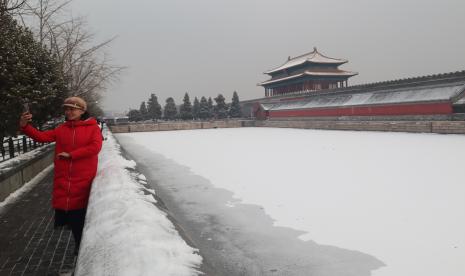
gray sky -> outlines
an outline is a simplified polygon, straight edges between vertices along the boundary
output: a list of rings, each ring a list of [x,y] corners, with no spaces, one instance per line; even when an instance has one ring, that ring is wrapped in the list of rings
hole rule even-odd
[[[264,89],[256,84],[269,78],[263,72],[284,63],[288,56],[292,57],[312,51],[314,45],[325,55],[349,60],[341,69],[359,72],[358,76],[351,78],[348,84],[358,84],[461,70],[465,70],[465,1],[461,0],[312,0],[159,0],[75,0],[72,14],[86,16],[98,40],[118,36],[109,51],[116,64],[129,67],[119,82],[105,93],[105,108],[115,110],[135,109],[154,92],[163,106],[167,97],[173,97],[177,103],[181,103],[184,93],[188,92],[190,96],[215,96],[221,92],[229,102],[235,89],[242,100],[264,96]]]

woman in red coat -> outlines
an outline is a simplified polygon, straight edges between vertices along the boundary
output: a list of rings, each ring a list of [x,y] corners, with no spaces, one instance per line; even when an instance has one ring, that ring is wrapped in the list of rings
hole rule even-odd
[[[51,130],[41,132],[28,123],[32,120],[32,115],[28,112],[23,113],[20,120],[20,125],[22,132],[36,141],[41,142],[55,142],[54,180],[52,198],[52,205],[55,210],[55,227],[69,225],[72,231],[75,242],[75,254],[77,254],[80,244],[87,206],[92,182],[96,174],[98,161],[98,154],[102,145],[102,136],[98,125],[95,119],[90,117],[86,111],[87,104],[82,98],[76,97],[70,97],[65,100],[63,105],[66,119],[66,122]]]

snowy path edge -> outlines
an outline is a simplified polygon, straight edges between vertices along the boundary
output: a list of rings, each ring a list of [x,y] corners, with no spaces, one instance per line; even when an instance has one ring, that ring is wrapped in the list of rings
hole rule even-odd
[[[46,175],[47,175],[53,170],[54,166],[55,165],[51,164],[33,178],[22,186],[22,187],[17,190],[13,192],[6,198],[2,201],[0,203],[0,214],[5,211],[5,207],[6,207],[11,204],[12,204],[18,200],[24,195],[34,188],[38,183],[44,179]]]
[[[94,180],[88,207],[85,226],[75,274],[76,275],[195,275],[202,274],[199,269],[202,263],[202,258],[199,254],[198,249],[193,248],[185,242],[165,213],[155,205],[156,201],[152,195],[155,192],[144,187],[145,177],[139,173],[136,177],[131,171],[135,170],[136,163],[123,157],[118,143],[109,131],[105,131],[106,140],[99,155],[99,165],[96,178]]]

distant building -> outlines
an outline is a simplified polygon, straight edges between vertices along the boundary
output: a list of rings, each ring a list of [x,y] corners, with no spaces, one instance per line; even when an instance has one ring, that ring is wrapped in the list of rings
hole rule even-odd
[[[282,65],[265,73],[272,78],[259,84],[265,88],[265,97],[278,96],[292,94],[306,93],[310,91],[316,91],[324,89],[328,89],[339,88],[348,86],[348,79],[353,76],[359,74],[355,72],[345,71],[338,68],[341,65],[348,62],[347,60],[327,57],[314,48],[312,52],[299,56],[293,58],[289,57],[287,61]]]
[[[112,117],[104,117],[102,118],[107,125],[113,125],[124,124],[129,123],[129,118],[128,116],[124,116],[116,117],[110,116]]]
[[[241,102],[244,113],[259,119],[275,119],[310,118],[338,120],[350,117],[361,119],[369,117],[369,120],[413,120],[430,119],[453,120],[457,119],[459,114],[465,113],[465,71],[455,72],[367,84],[321,90],[316,93],[312,91],[297,94],[270,96],[259,99],[250,100]]]

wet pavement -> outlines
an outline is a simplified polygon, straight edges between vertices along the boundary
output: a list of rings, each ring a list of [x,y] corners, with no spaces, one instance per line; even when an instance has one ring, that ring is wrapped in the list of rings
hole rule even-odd
[[[76,259],[74,255],[74,241],[70,230],[66,229],[53,230],[53,219],[54,213],[51,207],[51,194],[53,178],[53,173],[50,172],[31,190],[23,195],[15,202],[4,207],[0,213],[0,276],[7,275],[62,275],[71,271],[74,267]]]

